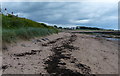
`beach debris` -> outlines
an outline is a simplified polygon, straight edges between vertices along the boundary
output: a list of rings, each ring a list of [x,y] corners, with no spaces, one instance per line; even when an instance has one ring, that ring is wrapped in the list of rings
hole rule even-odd
[[[47,41],[43,38],[42,39],[43,41]]]
[[[37,51],[39,53],[43,50],[31,50],[31,52],[20,53],[18,54],[14,54],[14,56],[20,57],[28,55],[33,55],[37,54]]]
[[[3,65],[2,68],[3,72],[4,71],[8,68],[8,65]]]
[[[35,41],[40,42],[42,41],[38,39]]]
[[[77,65],[79,69],[83,70],[82,73],[69,69],[68,69],[63,65],[67,65],[66,64],[65,62],[61,62],[61,60],[71,60],[71,54],[66,53],[67,51],[70,52],[71,52],[72,49],[76,49],[77,48],[71,45],[70,44],[74,41],[76,40],[76,36],[74,35],[72,35],[68,40],[63,42],[61,46],[56,46],[51,49],[52,52],[53,50],[54,54],[51,56],[48,57],[50,58],[45,61],[46,66],[45,67],[45,68],[50,75],[53,75],[54,73],[54,76],[60,76],[58,75],[65,76],[86,76],[82,74],[89,74],[90,70],[91,72],[90,67],[86,66],[87,65],[81,64],[81,63]],[[74,59],[76,58],[72,58],[73,60],[71,61],[75,61],[73,63],[78,60]],[[66,49],[66,52],[65,50]],[[65,68],[62,68],[63,67]]]

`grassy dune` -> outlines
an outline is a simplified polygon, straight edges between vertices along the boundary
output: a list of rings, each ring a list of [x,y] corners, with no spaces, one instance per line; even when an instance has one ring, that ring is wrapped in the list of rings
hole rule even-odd
[[[2,37],[4,38],[2,38],[4,42],[13,42],[19,39],[28,40],[31,38],[37,37],[40,36],[45,36],[53,33],[57,33],[58,31],[58,30],[51,26],[47,26],[47,25],[43,23],[39,23],[28,19],[17,17],[15,17],[11,15],[8,16],[2,15]]]

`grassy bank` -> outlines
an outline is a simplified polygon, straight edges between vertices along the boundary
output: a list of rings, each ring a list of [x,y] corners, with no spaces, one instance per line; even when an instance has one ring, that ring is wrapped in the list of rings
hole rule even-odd
[[[20,39],[24,40],[28,40],[35,37],[42,36],[50,35],[51,34],[56,33],[59,31],[53,27],[47,25],[43,23],[39,23],[28,19],[18,17],[10,16],[12,15],[8,16],[2,15],[2,38],[3,42],[7,42],[10,43]]]
[[[40,36],[44,36],[52,34],[58,32],[56,30],[44,28],[38,28],[28,27],[30,28],[26,28],[12,29],[3,29],[2,32],[3,38],[2,38],[4,42],[10,42],[8,43],[13,42],[19,39],[28,40],[32,38]]]

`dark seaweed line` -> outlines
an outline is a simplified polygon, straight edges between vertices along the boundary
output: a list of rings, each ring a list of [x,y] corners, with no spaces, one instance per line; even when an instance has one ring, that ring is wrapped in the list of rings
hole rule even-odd
[[[64,42],[63,45],[58,47],[58,46],[52,48],[51,51],[55,52],[54,53],[54,55],[53,56],[49,56],[49,60],[45,61],[45,65],[46,63],[47,65],[45,68],[50,75],[51,76],[87,76],[85,75],[84,75],[78,72],[70,70],[71,69],[61,68],[59,65],[58,67],[58,63],[60,65],[65,65],[65,63],[60,64],[62,63],[60,63],[60,59],[70,59],[70,56],[67,56],[61,53],[66,52],[62,50],[67,49],[70,51],[76,49],[77,49],[77,48],[69,44],[75,41],[76,39],[76,35],[72,35],[69,40]],[[63,47],[65,48],[62,48]]]
[[[37,54],[37,51],[39,53],[43,50],[31,50],[31,52],[27,52],[18,54],[14,54],[14,56],[19,57],[25,56],[28,55],[33,55]]]
[[[50,44],[54,44],[58,41],[64,39],[62,38],[58,38],[55,40],[51,41],[47,43],[42,44],[42,46],[48,46]]]

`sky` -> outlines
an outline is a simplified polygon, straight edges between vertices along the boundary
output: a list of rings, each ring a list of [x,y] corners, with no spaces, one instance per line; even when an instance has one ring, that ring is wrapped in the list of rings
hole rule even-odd
[[[118,29],[118,3],[116,2],[97,2],[91,1],[93,2],[3,2],[2,5],[2,9],[7,8],[7,9],[9,13],[14,12],[14,14],[18,14],[20,17],[24,17],[38,22],[42,22],[52,26],[55,25],[63,27],[71,27],[80,26],[97,27],[107,29]],[[3,11],[4,13],[4,10]]]

